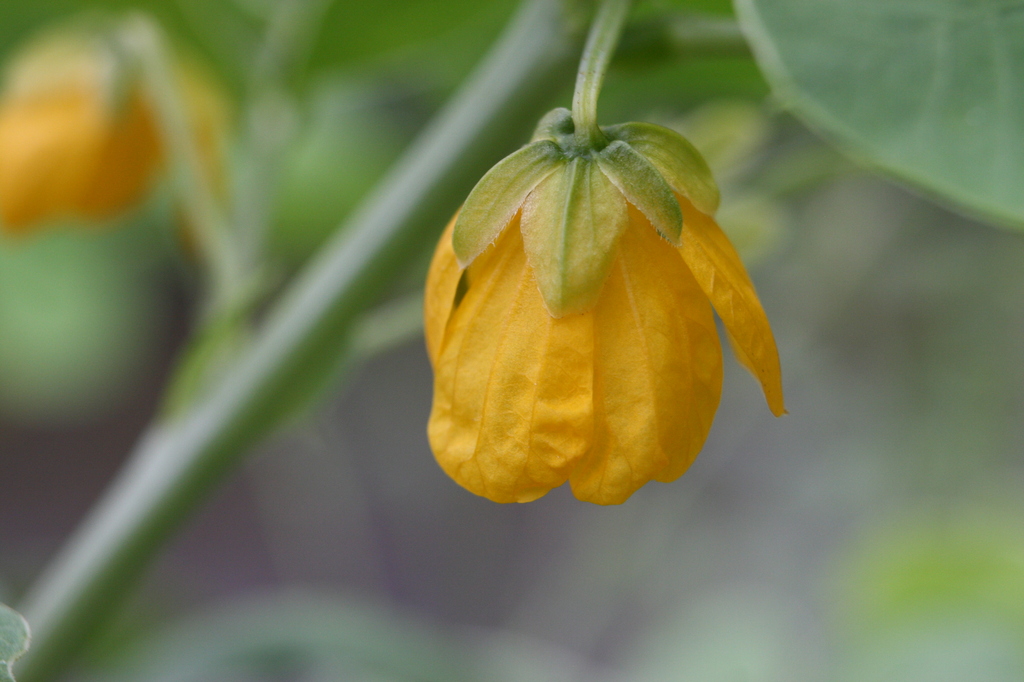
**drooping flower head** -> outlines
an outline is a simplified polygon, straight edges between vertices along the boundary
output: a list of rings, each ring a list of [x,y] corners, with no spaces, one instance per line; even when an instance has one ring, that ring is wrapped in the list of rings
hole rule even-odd
[[[759,380],[772,413],[780,416],[784,410],[778,354],[767,318],[735,249],[713,219],[719,195],[706,163],[688,141],[669,129],[641,122],[601,128],[605,138],[599,145],[581,144],[568,109],[556,109],[542,120],[531,142],[496,165],[481,179],[442,236],[428,276],[425,306],[427,347],[435,372],[435,396],[427,434],[438,462],[449,475],[468,490],[498,502],[531,501],[568,480],[577,498],[601,504],[621,503],[649,480],[671,481],[683,474],[698,454],[711,426],[721,392],[722,356],[711,306],[719,313],[739,359]]]
[[[27,45],[7,66],[0,95],[0,229],[9,233],[28,233],[51,219],[74,218],[94,221],[112,217],[142,202],[165,163],[165,151],[154,105],[142,82],[137,64],[117,40],[116,31],[90,25],[72,26],[44,34]],[[221,94],[199,70],[186,63],[175,63],[175,76],[205,166],[213,176],[222,175],[220,149],[226,126],[226,111]]]
[[[22,231],[45,219],[58,216],[107,217],[127,205],[137,202],[148,186],[159,155],[159,143],[152,117],[138,91],[125,80],[116,54],[95,37],[64,32],[48,36],[29,47],[9,65],[0,106],[0,216],[7,231]]]

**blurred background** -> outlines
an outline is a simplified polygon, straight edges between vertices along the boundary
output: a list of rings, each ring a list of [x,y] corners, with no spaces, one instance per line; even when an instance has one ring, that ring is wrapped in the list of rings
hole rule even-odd
[[[780,345],[789,416],[772,418],[756,384],[734,360],[727,360],[723,400],[707,445],[691,470],[675,484],[649,484],[620,507],[585,506],[561,488],[528,505],[497,505],[461,490],[434,464],[425,436],[432,376],[420,335],[403,321],[322,405],[258,448],[168,547],[125,613],[77,676],[100,679],[277,680],[461,679],[543,680],[596,680],[1007,682],[1024,678],[1024,238],[954,213],[848,161],[774,105],[751,59],[625,60],[613,70],[602,96],[603,121],[647,120],[675,127],[706,154],[723,188],[721,221],[747,259]],[[160,187],[145,205],[99,230],[58,224],[29,237],[0,237],[0,600],[13,604],[103,491],[155,409],[195,313],[195,285],[175,243],[175,212]],[[268,241],[269,256],[283,278],[300,267],[378,179],[481,56],[516,7],[512,0],[395,0],[384,22],[373,0],[327,2],[298,74],[289,86],[291,115]],[[159,20],[179,48],[204,64],[242,112],[249,68],[271,0],[108,1],[10,0],[0,4],[0,60],[36,32],[80,13],[145,9]],[[728,15],[728,2],[643,2],[640,12],[680,8]],[[395,288],[400,306],[421,287],[429,250],[418,269]],[[569,104],[568,83],[551,106]]]

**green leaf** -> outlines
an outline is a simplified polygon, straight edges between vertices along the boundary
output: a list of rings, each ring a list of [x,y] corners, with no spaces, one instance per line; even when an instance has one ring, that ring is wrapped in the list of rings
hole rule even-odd
[[[623,141],[614,141],[595,156],[601,170],[631,204],[640,210],[663,237],[675,245],[679,246],[683,217],[679,204],[670,187],[662,176],[647,159]]]
[[[0,604],[0,682],[15,682],[11,668],[11,664],[27,651],[30,643],[30,634],[28,624],[20,614],[5,605]]]
[[[879,166],[970,211],[1016,227],[1024,227],[1024,57],[1024,4],[1003,0],[874,0],[814,2],[801,0],[737,0],[738,13],[762,68],[782,102],[856,156]]]
[[[556,144],[548,140],[541,140],[529,144],[506,157],[487,172],[470,193],[460,213],[453,231],[453,248],[461,266],[465,267],[489,246],[514,217],[527,197],[538,184],[566,162],[564,155]]]
[[[657,170],[674,191],[686,197],[701,211],[712,216],[718,208],[719,196],[717,185],[705,160],[698,150],[681,135],[665,127],[643,122],[632,122],[603,128],[610,139],[624,142],[645,157]]]
[[[372,679],[430,682],[464,682],[481,679],[474,650],[448,632],[382,606],[346,600],[327,593],[293,592],[264,596],[222,606],[206,614],[186,618],[145,639],[113,669],[104,671],[103,679],[114,681],[185,682],[231,679],[259,679],[294,668],[300,670],[317,662],[334,661],[334,679],[363,679],[350,673],[354,668],[374,673]]]
[[[281,258],[289,265],[301,263],[317,251],[343,219],[382,176],[407,142],[407,131],[391,114],[390,102],[376,91],[374,81],[332,75],[319,79],[302,101],[299,118],[305,123],[283,155],[274,219],[269,227],[269,247],[274,257]]]
[[[555,317],[587,311],[594,305],[613,262],[615,244],[628,223],[626,200],[592,159],[577,157],[558,172],[551,175],[536,188],[524,204],[521,223],[525,251],[548,310]]]
[[[399,682],[528,682],[575,678],[582,662],[569,652],[519,634],[504,631],[470,632],[423,620],[383,604],[341,597],[332,593],[291,590],[280,594],[269,594],[219,606],[203,614],[186,616],[151,635],[134,640],[126,654],[88,679],[109,682],[200,682],[249,679],[372,680]]]
[[[125,395],[140,367],[146,364],[159,328],[160,301],[145,275],[146,264],[153,252],[147,233],[155,235],[155,226],[143,220],[133,228],[100,234],[76,226],[54,225],[52,229],[29,240],[0,238],[0,405],[6,414],[25,421],[50,422],[81,419],[108,411]]]
[[[388,0],[386,17],[381,16],[381,3],[376,0],[347,0],[330,3],[320,22],[310,56],[310,67],[318,67],[373,63],[411,54],[420,59],[417,65],[427,69],[442,69],[457,79],[469,68],[495,37],[517,5],[513,0],[494,0],[482,3],[477,0],[447,0],[443,2],[423,2],[419,0]],[[206,3],[193,0],[188,5]]]

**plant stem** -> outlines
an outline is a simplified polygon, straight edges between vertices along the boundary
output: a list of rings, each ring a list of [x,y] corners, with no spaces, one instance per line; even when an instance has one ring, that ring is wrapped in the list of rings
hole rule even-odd
[[[604,78],[625,24],[632,0],[602,0],[592,24],[579,66],[572,105],[572,116],[575,127],[575,140],[582,147],[600,147],[608,142],[597,124],[597,102]]]
[[[156,117],[177,197],[187,217],[189,229],[193,230],[208,270],[209,294],[206,315],[215,318],[221,311],[233,308],[246,286],[244,264],[223,210],[211,186],[211,179],[203,163],[189,119],[186,103],[182,100],[180,85],[171,65],[161,31],[145,14],[133,14],[124,24],[122,35],[125,46],[138,63],[148,98],[155,106]]]
[[[338,344],[359,314],[373,304],[440,228],[479,175],[527,133],[527,127],[549,103],[555,80],[567,76],[575,40],[567,31],[558,0],[528,0],[487,58],[323,251],[296,278],[280,297],[251,346],[193,407],[172,422],[155,424],[144,434],[126,466],[79,529],[30,589],[22,608],[35,633],[34,645],[17,670],[19,682],[43,682],[60,673],[90,640],[169,537],[252,445],[278,422],[283,408],[307,391],[306,379],[319,373],[325,354],[337,355]]]
[[[255,91],[270,83],[281,85],[291,78],[312,49],[321,20],[331,5],[332,0],[292,0],[288,2],[278,3],[268,14],[266,36],[253,64],[249,88]]]
[[[268,14],[264,41],[254,60],[247,86],[247,104],[243,124],[241,161],[236,171],[234,224],[245,229],[239,235],[247,262],[262,262],[264,249],[285,154],[296,133],[298,117],[296,105],[288,87],[314,44],[321,19],[331,4],[331,0],[293,0],[277,3]]]

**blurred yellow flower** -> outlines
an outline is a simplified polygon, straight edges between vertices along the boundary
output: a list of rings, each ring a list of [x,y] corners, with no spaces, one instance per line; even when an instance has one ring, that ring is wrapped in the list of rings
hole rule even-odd
[[[78,36],[59,34],[31,46],[10,65],[0,101],[0,220],[9,232],[29,231],[36,223],[51,218],[72,216],[96,219],[107,217],[141,200],[160,158],[159,141],[151,112],[136,88],[118,81],[119,64],[115,55],[98,41],[90,41]]]
[[[30,232],[48,220],[66,218],[97,220],[111,217],[142,202],[165,162],[156,115],[132,65],[99,34],[66,30],[49,34],[33,43],[9,64],[0,99],[0,229],[12,234]],[[214,175],[221,175],[220,138],[224,132],[226,117],[221,95],[193,69],[178,67],[176,74],[204,162]]]
[[[630,124],[604,129],[613,142],[601,152],[572,150],[567,110],[555,110],[556,123],[543,123],[533,142],[491,170],[443,234],[431,264],[425,299],[427,349],[435,372],[434,402],[427,433],[440,466],[464,488],[498,502],[530,502],[568,480],[577,498],[600,504],[620,504],[649,480],[671,481],[685,473],[703,445],[719,402],[722,377],[721,349],[712,312],[713,305],[731,337],[738,359],[758,377],[773,414],[784,414],[780,367],[774,338],[758,297],[734,248],[711,216],[717,204],[717,192],[701,157],[679,135],[649,124]]]

